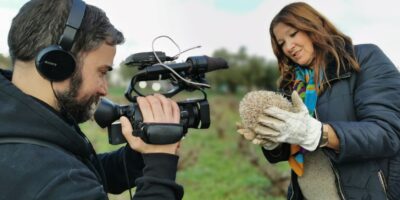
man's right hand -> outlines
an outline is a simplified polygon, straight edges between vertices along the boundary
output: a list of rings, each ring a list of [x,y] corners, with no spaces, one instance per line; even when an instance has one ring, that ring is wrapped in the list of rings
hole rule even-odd
[[[172,100],[167,98],[159,94],[155,94],[150,96],[144,97],[137,97],[137,101],[142,114],[144,123],[180,123],[180,111],[177,103]],[[126,117],[122,116],[120,120],[122,128],[122,132],[129,145],[132,149],[142,153],[162,153],[177,154],[179,147],[180,142],[172,144],[160,145],[147,144],[139,137],[134,136],[132,133],[133,129],[131,123]]]

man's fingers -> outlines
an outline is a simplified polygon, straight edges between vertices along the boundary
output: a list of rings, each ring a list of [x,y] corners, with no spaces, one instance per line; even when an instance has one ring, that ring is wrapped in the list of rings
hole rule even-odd
[[[135,149],[137,145],[136,143],[137,141],[137,137],[133,136],[132,132],[133,130],[132,126],[129,120],[125,116],[121,116],[120,118],[121,128],[122,133],[129,145],[132,149]]]
[[[130,122],[127,117],[123,116],[121,116],[120,119],[121,125],[121,129],[124,135],[124,133],[132,133],[133,130]]]
[[[154,94],[154,98],[155,96],[159,101],[161,104],[161,106],[166,118],[173,118],[172,117],[172,108],[171,101],[164,96],[159,94]],[[170,121],[167,119],[166,119],[166,121]]]
[[[180,121],[180,111],[179,107],[176,102],[159,94],[143,97],[137,97],[137,101],[143,117],[143,121],[146,122],[150,122],[173,123],[179,123]]]
[[[153,96],[147,96],[146,98],[149,103],[152,110],[153,115],[154,119],[154,121],[161,122],[166,122],[164,110],[163,109],[160,101],[157,97]]]
[[[143,118],[144,123],[145,122],[154,122],[154,118],[153,114],[152,109],[149,103],[145,97],[137,97],[137,101]]]
[[[180,111],[179,107],[176,102],[170,99],[169,98],[170,103],[172,106],[172,110],[173,122],[171,123],[180,123]]]

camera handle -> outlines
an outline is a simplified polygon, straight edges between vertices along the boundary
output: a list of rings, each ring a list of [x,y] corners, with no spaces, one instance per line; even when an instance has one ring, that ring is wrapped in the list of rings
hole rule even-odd
[[[141,123],[138,127],[134,129],[132,133],[133,135],[141,138],[145,143],[150,144],[170,144],[178,142],[185,135],[183,127],[181,124],[163,123]],[[115,145],[126,143],[126,140],[122,133],[121,126],[120,122],[117,122],[108,127],[109,143]]]
[[[140,137],[145,143],[152,144],[172,144],[178,142],[184,135],[183,127],[181,124],[163,123],[142,123],[139,128],[133,131],[133,135]]]

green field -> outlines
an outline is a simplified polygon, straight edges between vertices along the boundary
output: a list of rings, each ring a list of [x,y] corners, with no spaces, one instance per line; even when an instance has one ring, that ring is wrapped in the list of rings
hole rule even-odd
[[[284,199],[284,191],[278,188],[286,188],[289,168],[285,162],[278,165],[270,165],[263,156],[259,146],[253,145],[245,140],[236,133],[235,128],[235,122],[239,121],[238,108],[238,104],[242,95],[222,95],[210,94],[209,99],[212,123],[210,128],[205,130],[200,130],[190,129],[181,146],[179,168],[177,176],[177,182],[183,185],[185,189],[184,199],[189,200],[222,200]],[[93,143],[98,152],[110,151],[119,147],[108,144],[107,133],[96,125],[93,121],[80,125]],[[122,98],[123,89],[117,88],[112,88],[108,98],[121,102]],[[110,195],[110,199],[114,200],[121,199],[128,199],[128,195],[126,191],[123,195]],[[275,177],[276,184],[272,184],[269,177]],[[283,176],[285,181],[281,182]]]

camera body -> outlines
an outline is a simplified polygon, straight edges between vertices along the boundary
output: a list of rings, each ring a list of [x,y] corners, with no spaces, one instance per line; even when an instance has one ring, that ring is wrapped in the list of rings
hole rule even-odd
[[[170,126],[170,124],[144,124],[143,121],[141,112],[137,103],[135,102],[128,105],[118,105],[105,98],[102,98],[98,108],[95,113],[94,117],[99,126],[103,128],[108,127],[109,143],[112,144],[120,144],[126,142],[126,141],[122,134],[120,123],[113,123],[122,116],[126,116],[130,121],[134,130],[133,134],[136,136],[141,137],[144,142],[151,144],[166,144],[173,143],[180,140],[187,132],[187,128],[207,129],[210,125],[210,118],[209,105],[206,100],[189,100],[178,103],[180,111],[180,128],[175,126]],[[148,129],[157,126],[157,129]],[[158,130],[162,130],[162,136]]]
[[[168,144],[177,142],[187,133],[188,128],[203,129],[209,128],[210,124],[210,111],[207,96],[204,90],[208,85],[206,85],[205,73],[216,70],[228,68],[227,62],[221,58],[211,58],[207,56],[202,56],[190,57],[183,63],[174,63],[170,64],[160,63],[157,64],[156,54],[161,62],[173,60],[175,58],[166,56],[163,52],[144,52],[129,56],[125,61],[125,65],[129,67],[134,66],[139,66],[139,71],[132,77],[131,81],[126,90],[125,97],[132,103],[128,105],[118,105],[107,99],[102,98],[94,115],[95,120],[101,128],[108,127],[109,141],[110,144],[120,144],[126,142],[122,134],[120,123],[113,123],[122,116],[126,116],[130,121],[134,130],[133,135],[141,137],[144,142],[151,144]],[[140,81],[152,81],[154,80],[169,80],[174,88],[163,94],[168,97],[172,97],[182,91],[199,91],[203,94],[203,98],[198,99],[194,99],[177,102],[180,110],[180,123],[177,125],[171,124],[149,123],[143,123],[142,115],[136,100],[136,96],[145,96],[134,87]],[[191,84],[194,81],[198,83],[202,83],[201,85]],[[167,65],[170,69],[166,69],[163,65]],[[177,74],[184,79],[177,78]],[[191,80],[189,82],[184,80]]]

